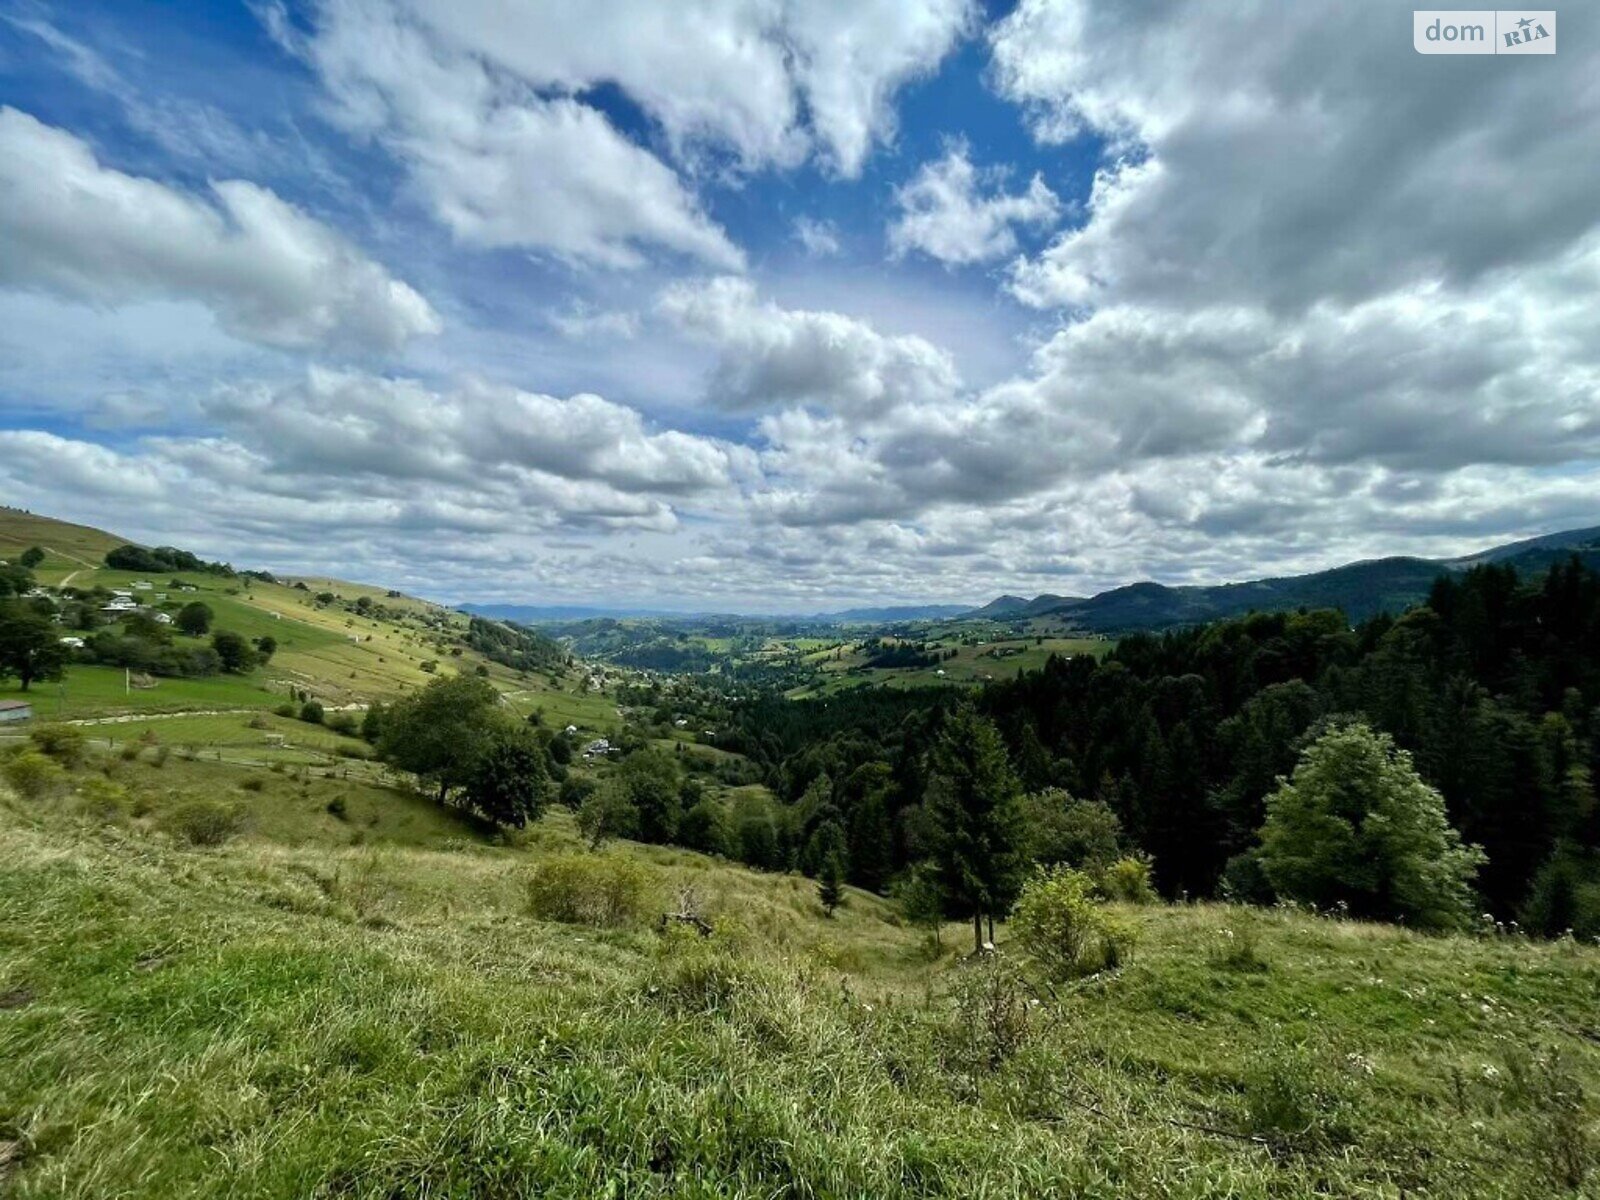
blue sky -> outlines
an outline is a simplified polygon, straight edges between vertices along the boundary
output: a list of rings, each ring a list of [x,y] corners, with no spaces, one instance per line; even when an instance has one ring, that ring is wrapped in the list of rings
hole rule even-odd
[[[1421,58],[1410,47],[1410,9],[1384,1],[1125,6],[1088,0],[804,2],[705,0],[672,7],[617,0],[586,7],[470,0],[66,4],[0,0],[0,294],[0,483],[8,502],[273,569],[334,571],[443,598],[789,611],[894,599],[980,601],[1000,592],[1086,591],[1144,576],[1182,583],[1315,568],[1374,553],[1456,553],[1496,539],[1600,521],[1594,504],[1600,125],[1592,17],[1563,11],[1559,54],[1542,59]]]

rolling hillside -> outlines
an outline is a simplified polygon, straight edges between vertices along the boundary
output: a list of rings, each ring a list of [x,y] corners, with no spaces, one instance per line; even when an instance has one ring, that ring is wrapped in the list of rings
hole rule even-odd
[[[1086,632],[1123,633],[1201,623],[1257,611],[1278,611],[1302,608],[1339,608],[1354,622],[1381,612],[1397,613],[1424,599],[1437,576],[1487,563],[1513,566],[1523,574],[1538,574],[1576,553],[1590,567],[1600,566],[1600,527],[1561,532],[1500,546],[1457,559],[1435,560],[1401,556],[1355,563],[1315,573],[1209,586],[1170,586],[1144,581],[1079,599],[1042,595],[1030,601],[1007,595],[967,614],[974,618],[1011,619],[1051,614]]]
[[[443,606],[378,587],[325,578],[230,576],[194,571],[152,573],[116,570],[103,565],[106,553],[128,541],[111,533],[10,509],[0,509],[0,558],[37,545],[47,553],[34,575],[51,587],[130,589],[140,582],[151,583],[150,603],[174,608],[193,599],[205,602],[215,613],[213,629],[234,631],[251,640],[270,635],[278,645],[269,663],[246,675],[154,679],[148,688],[129,688],[121,668],[88,664],[72,664],[62,684],[38,684],[30,695],[42,715],[81,718],[137,713],[274,708],[292,699],[292,693],[309,694],[331,707],[363,706],[418,688],[441,672],[482,670],[520,712],[543,707],[552,719],[594,729],[616,719],[614,704],[586,690],[580,674],[556,664],[542,671],[519,670],[488,657],[469,644],[469,617]],[[12,681],[0,687],[0,699],[19,695]]]

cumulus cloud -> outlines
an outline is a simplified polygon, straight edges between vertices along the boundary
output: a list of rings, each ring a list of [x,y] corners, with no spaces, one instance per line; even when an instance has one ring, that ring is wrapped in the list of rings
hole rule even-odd
[[[924,164],[911,181],[896,190],[895,201],[900,214],[889,226],[890,253],[898,257],[916,250],[948,265],[967,265],[990,261],[1010,255],[1018,248],[1014,226],[1047,228],[1055,224],[1062,212],[1059,200],[1037,173],[1023,192],[1010,194],[998,189],[982,195],[985,182],[999,183],[993,172],[988,182],[971,162],[965,145],[952,145],[942,159]]]
[[[793,3],[786,0],[701,0],[663,6],[646,0],[601,0],[587,5],[507,4],[502,0],[396,0],[377,7],[369,0],[329,0],[325,7],[335,27],[357,10],[402,12],[436,43],[480,60],[531,89],[577,94],[606,82],[620,87],[659,123],[677,154],[691,157],[697,148],[731,152],[744,167],[794,166],[816,150],[842,175],[856,175],[873,143],[893,135],[892,97],[901,85],[932,70],[972,25],[975,7],[969,0],[856,0],[852,3]]]
[[[951,356],[921,337],[883,335],[867,323],[838,313],[784,309],[759,297],[754,285],[744,279],[724,277],[672,285],[659,297],[658,310],[687,334],[716,348],[718,358],[708,389],[713,400],[726,407],[765,410],[786,405],[815,405],[836,411],[868,415],[908,403],[929,402],[955,394],[961,383]]]
[[[0,243],[0,286],[48,292],[90,304],[114,306],[155,298],[194,298],[209,307],[226,330],[246,340],[281,348],[345,347],[392,351],[414,336],[438,332],[439,319],[426,301],[334,231],[266,189],[240,179],[212,183],[209,200],[102,165],[86,142],[14,108],[0,108]]]
[[[1142,7],[1097,0],[1025,0],[991,35],[1000,92],[1033,111],[1036,131],[1049,140],[1089,130],[1110,141],[1113,154],[1094,185],[1086,224],[1065,234],[1041,257],[1018,266],[1017,294],[1042,306],[1120,301],[1262,303],[1283,311],[1326,301],[1354,303],[1425,280],[1456,287],[1558,252],[1595,225],[1600,175],[1600,88],[1594,86],[1596,13],[1576,8],[1562,29],[1574,51],[1536,71],[1511,70],[1493,56],[1421,59],[1397,28],[1410,12],[1397,6],[1240,0],[1224,5],[1191,0]]]
[[[802,216],[795,221],[793,226],[794,236],[808,254],[814,257],[830,257],[840,254],[841,248],[837,228],[830,222]]]
[[[375,0],[337,0],[323,7],[321,25],[306,50],[332,97],[332,116],[349,132],[381,141],[408,167],[416,191],[459,240],[480,247],[531,247],[568,259],[614,267],[637,267],[644,261],[642,247],[663,248],[730,270],[742,267],[742,255],[666,164],[622,135],[601,112],[566,95],[541,95],[529,85],[494,70],[484,58],[397,5]],[[518,25],[504,23],[504,37],[516,38]]]

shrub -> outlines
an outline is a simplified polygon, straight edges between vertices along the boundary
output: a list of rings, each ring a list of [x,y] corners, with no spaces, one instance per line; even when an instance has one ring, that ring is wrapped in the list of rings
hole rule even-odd
[[[1216,968],[1240,972],[1257,973],[1268,971],[1268,963],[1259,951],[1259,936],[1251,924],[1243,923],[1236,927],[1225,927],[1219,930],[1215,937],[1208,956],[1210,963]]]
[[[80,785],[79,794],[88,813],[104,820],[110,820],[120,817],[128,806],[128,794],[122,786],[102,776],[90,776]]]
[[[956,974],[952,992],[954,1011],[945,1039],[952,1066],[973,1073],[994,1071],[1015,1055],[1027,1041],[1031,1031],[1032,999],[1020,974],[1002,953],[987,953],[968,961]]]
[[[1244,1074],[1243,1091],[1249,1133],[1283,1144],[1323,1143],[1346,1140],[1347,1134],[1342,1117],[1344,1101],[1335,1076],[1324,1070],[1300,1047],[1270,1044],[1256,1055]]]
[[[1093,877],[1096,890],[1104,899],[1136,904],[1153,903],[1157,897],[1151,882],[1151,862],[1146,856],[1124,856],[1109,864],[1094,870]]]
[[[276,707],[274,711],[277,716],[288,719],[294,719],[298,714],[295,705],[291,703],[285,703]]]
[[[346,799],[342,796],[336,796],[327,803],[326,808],[327,813],[339,820],[343,821],[348,819],[348,812]]]
[[[301,707],[298,715],[300,720],[314,724],[324,724],[324,709],[321,703],[313,699],[308,699]]]
[[[186,804],[174,810],[162,824],[170,832],[196,846],[219,846],[240,831],[243,815],[235,808],[215,802],[199,801]]]
[[[17,793],[28,799],[39,799],[58,791],[64,784],[66,773],[56,761],[37,750],[27,749],[15,754],[5,762],[3,770],[7,780]]]
[[[69,767],[78,765],[83,759],[86,742],[84,734],[75,727],[63,725],[46,725],[30,731],[29,738],[39,750],[63,765]]]
[[[347,712],[334,713],[325,720],[328,728],[343,735],[353,737],[358,736],[360,726],[355,717]]]
[[[1082,872],[1060,866],[1038,870],[1023,888],[1011,916],[1011,927],[1020,942],[1047,976],[1061,981],[1120,966],[1132,946],[1132,932],[1116,923],[1094,902],[1092,880]]]
[[[591,855],[571,853],[546,858],[533,867],[526,882],[529,913],[544,920],[600,926],[619,926],[639,918],[647,903],[649,876],[645,868],[632,858],[614,854]]]
[[[265,788],[265,779],[258,777],[251,777],[242,781],[239,785],[242,790],[257,793],[263,792]]]

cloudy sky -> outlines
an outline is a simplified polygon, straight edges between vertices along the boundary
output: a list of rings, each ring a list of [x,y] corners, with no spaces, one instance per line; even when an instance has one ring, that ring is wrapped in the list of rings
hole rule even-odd
[[[1308,570],[1385,553],[1442,554],[1600,520],[1600,20],[1592,4],[1561,9],[1556,56],[1417,56],[1410,9],[1385,0],[1021,0],[217,0],[207,3],[0,0],[0,500],[251,565],[339,574],[441,598],[799,612],[870,601],[983,601],[1003,591],[1081,593],[1143,577],[1190,583]]]

